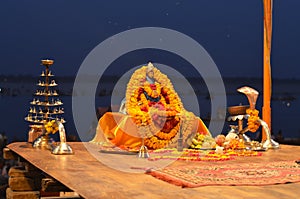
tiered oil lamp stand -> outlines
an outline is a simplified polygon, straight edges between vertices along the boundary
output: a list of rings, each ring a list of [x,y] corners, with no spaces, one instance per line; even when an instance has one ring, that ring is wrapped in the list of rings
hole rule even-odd
[[[57,84],[53,78],[54,76],[49,69],[50,66],[53,65],[54,61],[46,59],[47,60],[41,60],[41,65],[45,66],[45,70],[41,74],[42,80],[39,80],[37,86],[40,88],[36,90],[35,94],[36,98],[35,98],[30,102],[31,106],[28,114],[25,118],[25,120],[31,123],[30,128],[28,135],[28,142],[32,143],[34,148],[35,147],[47,149],[52,149],[52,142],[49,137],[44,128],[44,124],[52,120],[54,120],[60,123],[65,123],[64,118],[60,116],[65,112],[61,106],[63,105],[61,100],[57,98],[58,94],[55,88]]]

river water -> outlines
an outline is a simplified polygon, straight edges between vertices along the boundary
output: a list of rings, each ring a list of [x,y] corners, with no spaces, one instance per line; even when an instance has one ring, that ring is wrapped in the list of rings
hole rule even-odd
[[[30,103],[34,97],[33,94],[36,88],[35,80],[21,82],[11,82],[4,81],[0,82],[1,89],[0,96],[0,105],[1,121],[0,132],[5,133],[9,140],[27,140],[28,127],[29,123],[24,120],[29,111]],[[273,89],[271,105],[272,107],[272,131],[275,136],[280,130],[285,138],[300,138],[300,128],[297,124],[298,116],[300,108],[300,92],[299,88],[300,84],[300,80],[276,80],[273,84]],[[211,115],[210,110],[210,97],[213,97],[207,93],[207,90],[203,84],[192,83],[194,90],[188,90],[177,85],[174,86],[182,97],[186,109],[194,112],[205,120]],[[230,106],[249,103],[244,95],[237,92],[236,89],[244,85],[245,82],[253,87],[261,91],[261,84],[260,80],[247,81],[243,82],[233,78],[230,78],[225,81],[227,106]],[[63,116],[67,122],[64,124],[68,135],[78,135],[77,131],[74,124],[72,112],[72,89],[73,83],[70,81],[63,82],[61,79],[60,91],[66,95],[58,97],[64,102],[63,107],[65,111]],[[97,107],[104,107],[112,105],[118,105],[119,101],[124,97],[124,93],[120,94],[119,98],[113,102],[111,96],[113,86],[113,82],[108,81],[101,84],[97,90],[95,98],[95,111]],[[195,112],[195,104],[185,101],[191,94],[196,93],[198,102],[197,109]],[[90,131],[86,139],[93,138],[94,129],[97,122],[90,120],[91,127],[85,131]],[[257,109],[261,111],[262,103],[262,97],[260,94],[257,103]],[[229,123],[225,122],[222,134],[229,130]],[[221,107],[222,111],[226,111],[226,107]],[[125,90],[127,84],[122,84]],[[213,132],[213,134],[218,134],[222,132]],[[210,118],[216,120],[219,118]],[[197,90],[200,92],[193,92]]]

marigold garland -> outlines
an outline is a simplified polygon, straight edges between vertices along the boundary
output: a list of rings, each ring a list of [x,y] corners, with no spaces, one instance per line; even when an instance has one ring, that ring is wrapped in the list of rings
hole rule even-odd
[[[142,66],[133,73],[127,86],[126,95],[126,103],[125,105],[127,112],[131,117],[138,128],[141,136],[145,137],[145,145],[151,149],[158,149],[175,145],[178,138],[178,133],[181,129],[183,136],[183,140],[186,141],[192,130],[194,121],[196,117],[194,114],[185,110],[182,103],[171,82],[168,77],[155,67],[151,68],[153,75],[154,83],[146,81],[148,66]]]
[[[240,156],[244,157],[261,156],[262,154],[261,152],[242,150],[234,151],[236,150],[225,150],[223,154],[218,154],[213,151],[207,151],[191,149],[184,149],[183,152],[179,152],[175,149],[159,149],[154,151],[150,151],[150,158],[147,159],[150,161],[154,161],[166,159],[171,160],[195,161],[220,161],[231,160],[235,158]]]
[[[50,120],[52,121],[49,121],[44,124],[44,129],[45,127],[46,134],[51,134],[49,133],[55,134],[59,129],[57,124],[55,120]]]
[[[250,132],[256,132],[259,127],[260,127],[260,123],[257,121],[260,119],[258,115],[259,115],[259,111],[255,109],[247,109],[246,112],[249,116],[247,126],[248,124],[248,128]]]

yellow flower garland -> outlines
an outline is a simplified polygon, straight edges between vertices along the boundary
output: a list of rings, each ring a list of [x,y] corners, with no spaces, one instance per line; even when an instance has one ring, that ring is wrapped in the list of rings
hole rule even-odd
[[[44,124],[44,129],[45,127],[46,134],[51,134],[49,133],[55,134],[59,129],[57,124],[55,120],[50,120],[52,121],[49,121]]]
[[[159,85],[156,81],[155,83],[156,89],[154,90],[151,89],[150,84],[149,82],[145,82],[144,87],[143,87],[146,93],[150,96],[154,98],[156,98],[160,96],[161,94],[161,88],[160,83]]]
[[[259,118],[258,113],[259,115],[259,111],[255,109],[247,109],[246,112],[249,116],[247,126],[248,124],[248,128],[250,132],[256,132],[259,127],[260,127],[260,123],[258,122]]]
[[[166,147],[166,146],[177,142],[179,129],[181,129],[183,134],[183,139],[187,139],[187,135],[191,133],[193,125],[193,121],[195,118],[194,114],[185,110],[182,103],[171,82],[167,76],[154,67],[152,69],[155,82],[151,85],[146,79],[148,68],[147,66],[143,66],[134,72],[127,86],[126,95],[126,102],[125,106],[127,111],[137,126],[142,137],[145,137],[145,145],[152,149],[157,149]],[[154,123],[164,124],[170,118],[176,122],[169,131],[163,133],[163,128],[158,128]],[[145,96],[147,95],[154,99],[159,98],[158,102],[154,103]],[[153,116],[157,117],[156,121],[152,121]],[[181,118],[185,123],[180,122]]]

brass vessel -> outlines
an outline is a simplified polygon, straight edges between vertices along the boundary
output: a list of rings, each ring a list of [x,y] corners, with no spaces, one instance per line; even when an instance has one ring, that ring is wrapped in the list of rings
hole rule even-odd
[[[275,142],[271,137],[270,129],[269,128],[266,122],[261,119],[258,119],[257,121],[262,127],[265,131],[267,135],[266,136],[267,138],[265,142],[261,143],[262,147],[266,149],[272,149],[270,148],[276,149],[274,148],[279,148],[279,143]],[[252,88],[245,86],[240,88],[236,91],[238,91],[246,95],[248,99],[249,103],[250,109],[255,109],[256,103],[259,93],[259,92]],[[242,133],[242,134],[248,131],[248,129],[247,127],[240,132],[238,133]]]

